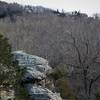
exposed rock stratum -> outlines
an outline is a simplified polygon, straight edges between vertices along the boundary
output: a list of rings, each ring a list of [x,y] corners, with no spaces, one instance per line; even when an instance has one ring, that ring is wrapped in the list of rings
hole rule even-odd
[[[51,72],[52,70],[52,68],[48,65],[48,61],[45,59],[41,57],[36,56],[28,54],[22,51],[14,51],[13,53],[14,57],[14,61],[18,61],[18,64],[20,68],[20,70],[24,70],[24,76],[23,74],[21,82],[27,90],[28,92],[28,94],[31,100],[62,100],[60,96],[61,95],[59,95],[56,93],[54,93],[50,90],[45,87],[45,80],[47,77],[47,73]]]

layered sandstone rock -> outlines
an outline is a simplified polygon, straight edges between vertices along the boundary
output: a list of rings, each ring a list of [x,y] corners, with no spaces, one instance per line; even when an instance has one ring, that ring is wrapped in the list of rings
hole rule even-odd
[[[18,61],[18,64],[20,68],[20,70],[24,70],[25,71],[23,76],[22,77],[22,83],[27,90],[29,94],[31,100],[62,100],[60,96],[61,95],[59,95],[56,93],[54,93],[45,87],[45,79],[48,77],[46,76],[47,74],[48,73],[52,71],[52,68],[48,65],[48,61],[46,59],[36,56],[28,54],[22,51],[16,51],[14,52],[13,53],[15,62],[16,61]]]

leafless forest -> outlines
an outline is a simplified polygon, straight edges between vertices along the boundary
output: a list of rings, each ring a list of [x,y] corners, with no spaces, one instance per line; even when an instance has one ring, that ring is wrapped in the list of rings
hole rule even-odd
[[[12,50],[23,50],[31,54],[37,55],[42,57],[48,59],[48,60],[50,64],[53,68],[58,67],[62,68],[63,67],[71,73],[66,76],[66,77],[71,85],[72,89],[79,100],[83,98],[83,100],[88,100],[87,98],[95,100],[94,95],[99,92],[100,94],[100,20],[97,16],[93,17],[89,17],[85,14],[76,11],[70,14],[70,13],[61,12],[52,10],[47,8],[39,7],[31,7],[29,6],[23,7],[16,4],[11,4],[10,7],[15,8],[17,9],[18,13],[14,12],[14,14],[7,13],[3,17],[1,13],[0,15],[1,19],[0,20],[0,33],[4,34],[7,38],[8,37],[9,41],[12,46]],[[6,8],[4,3],[5,11],[6,12]]]

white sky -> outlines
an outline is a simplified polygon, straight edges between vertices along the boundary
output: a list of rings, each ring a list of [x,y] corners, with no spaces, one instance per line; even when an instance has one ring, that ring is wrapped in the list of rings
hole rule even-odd
[[[45,7],[56,9],[61,9],[59,10],[63,9],[67,12],[71,11],[75,11],[75,10],[79,11],[79,10],[84,13],[84,12],[90,15],[94,13],[100,13],[100,0],[0,0],[2,1],[11,2],[9,3],[16,2],[20,4],[33,5],[37,6],[35,5],[41,5]]]

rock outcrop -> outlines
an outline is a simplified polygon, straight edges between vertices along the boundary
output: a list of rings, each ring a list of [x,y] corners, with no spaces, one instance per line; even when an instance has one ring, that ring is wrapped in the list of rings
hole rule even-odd
[[[22,51],[14,51],[13,53],[14,57],[14,61],[18,61],[18,64],[20,68],[20,70],[24,70],[25,71],[23,76],[22,77],[21,83],[25,86],[28,92],[28,96],[29,95],[31,100],[62,100],[60,96],[61,95],[59,95],[56,93],[54,93],[45,87],[45,81],[47,73],[51,72],[52,70],[52,68],[48,65],[48,61],[46,59],[36,56],[28,54]]]

